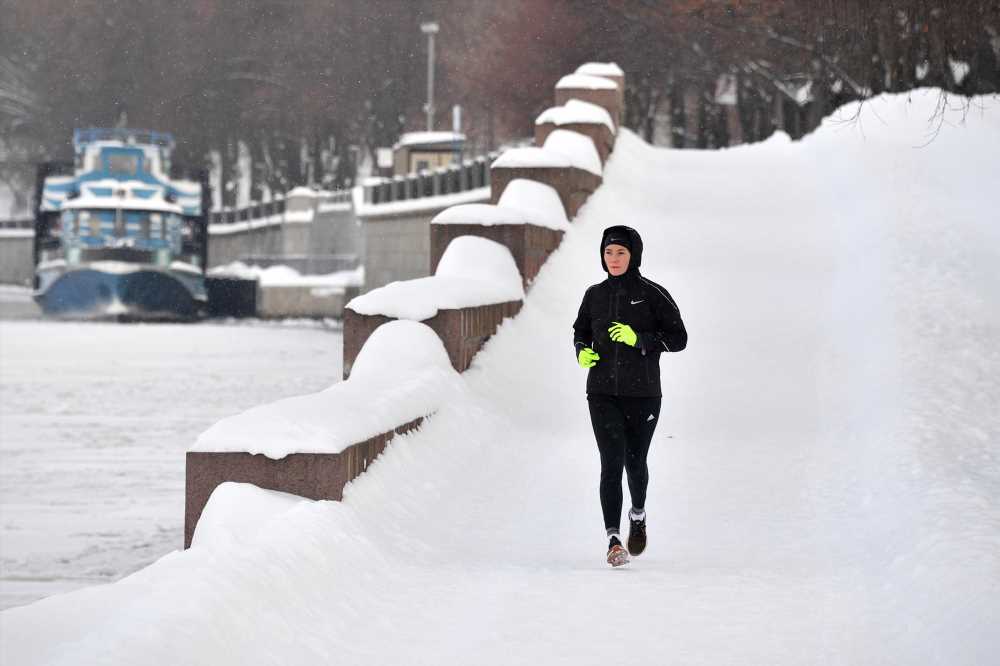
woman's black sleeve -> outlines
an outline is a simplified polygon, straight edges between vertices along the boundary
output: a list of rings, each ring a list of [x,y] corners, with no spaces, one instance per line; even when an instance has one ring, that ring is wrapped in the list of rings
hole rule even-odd
[[[574,358],[578,358],[580,350],[586,347],[592,347],[593,343],[592,338],[591,321],[589,309],[589,300],[590,288],[585,293],[576,319],[573,325],[574,333]]]
[[[653,311],[656,323],[656,330],[639,334],[643,354],[655,351],[677,352],[685,349],[687,342],[687,333],[678,308],[675,302],[668,292],[656,285],[653,301]]]

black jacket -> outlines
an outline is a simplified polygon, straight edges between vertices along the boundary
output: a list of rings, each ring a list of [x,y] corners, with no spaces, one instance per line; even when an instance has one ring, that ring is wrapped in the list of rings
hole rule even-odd
[[[641,276],[638,269],[641,262],[642,242],[637,232],[626,226],[606,229],[605,235],[612,230],[627,230],[632,239],[631,261],[627,273],[617,277],[611,276],[587,289],[574,324],[574,347],[576,356],[585,347],[591,347],[601,357],[588,373],[587,394],[646,397],[661,396],[659,360],[660,353],[682,351],[687,345],[687,334],[675,301],[663,287]],[[630,325],[638,337],[636,348],[612,340],[608,330],[615,321]],[[602,250],[601,261],[606,271]]]

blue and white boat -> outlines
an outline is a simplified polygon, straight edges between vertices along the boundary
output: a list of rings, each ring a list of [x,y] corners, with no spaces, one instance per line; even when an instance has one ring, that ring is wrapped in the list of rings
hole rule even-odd
[[[205,204],[209,201],[206,180],[171,180],[171,156],[175,143],[170,134],[142,130],[114,129],[75,130],[73,175],[52,175],[52,165],[40,168],[35,230],[35,299],[47,315],[77,318],[153,319],[190,319],[202,316],[208,307],[204,277],[207,258],[207,238]]]

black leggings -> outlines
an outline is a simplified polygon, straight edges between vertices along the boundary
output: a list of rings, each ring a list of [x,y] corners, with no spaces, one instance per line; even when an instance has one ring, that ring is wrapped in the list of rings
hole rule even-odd
[[[592,424],[601,459],[600,496],[606,529],[620,529],[623,498],[622,471],[626,472],[633,508],[644,509],[648,479],[647,456],[650,444],[659,417],[661,397],[628,397],[597,395],[587,395]]]

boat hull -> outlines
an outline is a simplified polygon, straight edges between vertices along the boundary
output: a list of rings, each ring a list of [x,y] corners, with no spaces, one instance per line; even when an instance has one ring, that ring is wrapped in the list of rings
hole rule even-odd
[[[203,276],[151,266],[135,266],[119,271],[101,269],[84,265],[46,275],[39,271],[40,283],[45,287],[35,294],[35,299],[46,315],[67,318],[136,320],[195,319],[204,316],[207,304]]]

